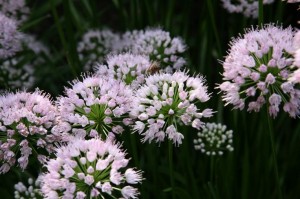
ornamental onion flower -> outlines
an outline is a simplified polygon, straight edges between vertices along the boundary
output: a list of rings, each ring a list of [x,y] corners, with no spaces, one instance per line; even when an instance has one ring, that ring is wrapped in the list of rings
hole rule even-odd
[[[292,118],[299,114],[300,98],[300,90],[295,87],[294,83],[287,81],[290,74],[295,70],[290,67],[293,61],[292,56],[294,51],[293,44],[293,31],[290,27],[285,29],[268,24],[262,29],[250,29],[242,36],[236,39],[231,42],[231,48],[223,64],[224,69],[223,76],[224,82],[217,87],[224,93],[223,98],[226,104],[231,104],[236,108],[243,109],[247,104],[247,110],[258,112],[264,104],[267,104],[270,116],[276,117],[279,111],[279,107],[283,104],[283,110],[288,113]]]
[[[62,146],[56,149],[56,158],[49,161],[46,163],[47,172],[42,175],[41,180],[41,188],[44,198],[76,198],[80,199],[87,198],[109,198],[110,195],[113,198],[120,198],[121,196],[126,199],[136,198],[139,193],[137,189],[132,186],[142,182],[142,172],[132,168],[128,168],[127,165],[130,159],[126,159],[125,154],[120,148],[120,144],[114,144],[109,140],[105,141],[93,138],[89,140],[76,139],[72,141],[66,146]]]
[[[194,146],[196,150],[199,150],[207,155],[223,155],[225,150],[226,151],[233,151],[232,142],[233,131],[231,130],[227,130],[227,129],[226,125],[223,125],[219,123],[206,123],[202,130],[197,134],[198,138],[194,140]]]
[[[164,31],[158,28],[154,29],[147,29],[143,31],[133,31],[134,36],[131,37],[136,39],[132,40],[133,43],[131,47],[132,47],[131,52],[135,54],[143,54],[149,56],[151,61],[156,61],[160,64],[161,68],[168,72],[172,72],[181,68],[186,64],[186,60],[182,56],[186,49],[186,45],[180,37],[176,37],[172,38],[169,32]],[[124,46],[127,48],[130,47],[127,40],[123,41],[121,42],[125,42]],[[128,36],[126,37],[123,36],[123,38],[128,38]]]
[[[248,17],[257,18],[258,16],[258,6],[259,8],[258,0],[221,0],[223,6],[228,12],[233,13],[240,13],[244,14],[244,16]],[[274,0],[263,0],[263,4],[270,4],[274,2]]]
[[[120,36],[117,34],[108,29],[103,29],[105,30],[90,30],[86,32],[83,36],[81,41],[78,43],[77,48],[77,53],[78,51],[80,61],[84,64],[84,70],[89,70],[98,62],[102,63],[103,62],[106,55],[112,52],[117,52],[120,48]]]
[[[55,133],[71,131],[74,134],[80,136],[86,136],[94,137],[100,135],[106,137],[111,132],[118,134],[122,133],[124,130],[124,126],[131,124],[132,122],[128,115],[132,105],[132,90],[122,82],[112,79],[110,80],[103,78],[92,76],[86,76],[82,81],[76,80],[72,82],[72,87],[64,89],[66,96],[62,96],[58,98],[57,103],[60,115],[60,123],[51,130]]]
[[[9,171],[11,167],[17,165],[23,170],[26,168],[31,157],[38,160],[42,163],[51,152],[52,154],[54,147],[54,143],[62,141],[62,135],[51,133],[51,128],[55,125],[57,114],[56,108],[49,99],[49,95],[45,94],[37,90],[32,93],[24,92],[10,93],[0,96],[0,164],[1,162],[0,173],[5,173]]]
[[[144,83],[147,72],[148,74],[147,70],[151,66],[151,62],[150,62],[148,57],[147,56],[139,55],[135,55],[128,53],[123,53],[125,54],[112,55],[108,56],[106,61],[108,66],[104,65],[99,65],[96,69],[96,76],[111,79],[113,78],[124,82],[128,85],[129,85],[134,89],[138,88],[140,85]]]
[[[27,183],[25,184],[22,182],[18,182],[18,183],[14,185],[15,190],[14,194],[14,198],[17,199],[40,199],[38,198],[42,199],[42,194],[40,190],[40,178],[39,176],[36,180],[29,178]],[[28,185],[28,186],[25,185],[29,184]]]
[[[3,90],[8,89],[12,90],[23,89],[27,89],[32,87],[35,81],[34,73],[37,68],[43,66],[46,60],[45,57],[49,57],[49,51],[46,46],[41,43],[37,41],[35,37],[31,35],[22,34],[20,39],[21,49],[15,55],[5,59],[0,59],[0,90],[3,89]]]
[[[209,95],[207,92],[207,88],[204,84],[204,80],[201,76],[191,77],[184,72],[179,72],[179,71],[172,74],[155,74],[146,78],[146,83],[141,88],[136,91],[136,99],[131,114],[137,120],[133,126],[134,130],[145,137],[141,140],[144,142],[148,141],[150,142],[154,140],[157,142],[161,142],[166,138],[172,141],[176,145],[180,145],[184,136],[177,128],[181,125],[188,125],[199,130],[204,126],[203,118],[207,118],[212,116],[213,112],[211,109],[207,109],[201,110],[197,107],[197,103],[201,104],[209,100]]]
[[[0,59],[4,59],[8,57],[13,56],[16,52],[20,51],[21,47],[20,43],[21,35],[21,34],[17,29],[16,21],[7,17],[4,15],[0,13]]]
[[[7,16],[7,17],[17,20],[18,24],[22,23],[27,20],[30,11],[29,7],[26,6],[26,4],[25,0],[1,0],[0,3],[0,12]]]
[[[297,31],[294,37],[293,43],[294,45],[295,51],[293,55],[294,57],[293,66],[291,67],[296,69],[290,76],[289,81],[291,81],[293,83],[300,83],[300,31]]]

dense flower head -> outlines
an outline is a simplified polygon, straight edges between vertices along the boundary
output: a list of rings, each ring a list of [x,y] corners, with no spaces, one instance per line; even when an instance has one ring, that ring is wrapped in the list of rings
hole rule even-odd
[[[223,155],[225,150],[226,151],[233,151],[232,143],[233,131],[231,130],[227,130],[227,129],[226,125],[223,125],[219,123],[206,123],[202,130],[197,134],[198,138],[194,140],[194,146],[196,150],[199,150],[207,155]]]
[[[36,40],[35,36],[24,34],[23,33],[20,39],[21,49],[13,56],[6,58],[0,60],[0,90],[3,89],[3,90],[8,89],[12,90],[21,89],[27,89],[32,87],[35,81],[35,77],[34,74],[35,68],[43,66],[46,60],[45,58],[49,56],[49,51],[45,45]]]
[[[12,18],[18,21],[18,23],[21,23],[27,20],[30,10],[26,5],[26,4],[25,0],[0,0],[0,12],[7,16],[7,17]]]
[[[283,110],[293,117],[299,114],[300,98],[300,90],[295,87],[294,83],[287,81],[290,74],[295,70],[290,67],[293,61],[292,56],[294,51],[293,42],[293,31],[290,27],[285,29],[268,24],[262,29],[251,29],[244,35],[234,40],[231,44],[231,48],[223,64],[224,71],[223,76],[224,82],[218,88],[224,92],[223,99],[227,104],[231,104],[236,108],[243,109],[248,101],[247,110],[258,112],[264,104],[268,105],[269,114],[275,118],[279,111],[279,106],[283,104]]]
[[[155,140],[157,142],[161,142],[166,138],[172,141],[176,145],[180,145],[184,136],[177,128],[181,125],[190,125],[194,128],[200,130],[204,124],[202,120],[204,118],[211,117],[214,112],[210,109],[198,110],[197,103],[203,103],[209,100],[209,95],[207,92],[207,88],[204,84],[204,80],[201,76],[191,77],[184,72],[177,71],[174,74],[164,73],[155,74],[146,78],[146,83],[136,91],[136,97],[131,114],[137,120],[133,126],[133,129],[145,137],[142,140],[143,142]]]
[[[38,160],[42,163],[51,152],[52,154],[55,143],[61,141],[62,138],[60,134],[54,134],[49,130],[55,125],[57,114],[56,107],[53,105],[48,96],[40,91],[37,90],[32,93],[27,92],[7,93],[1,96],[0,97],[0,164],[1,162],[0,173],[5,173],[9,171],[11,167],[17,164],[23,171],[27,166],[30,158],[34,158]]]
[[[295,50],[294,54],[293,55],[294,59],[292,68],[293,68],[297,69],[290,75],[289,81],[293,82],[294,83],[300,83],[300,31],[297,31],[295,34],[293,42]]]
[[[15,192],[14,193],[14,198],[17,199],[38,199],[38,198],[42,199],[42,194],[40,190],[40,177],[39,177],[35,180],[32,178],[28,178],[28,179],[27,183],[19,182],[18,183],[14,185]]]
[[[21,35],[21,33],[17,30],[17,26],[16,21],[7,17],[0,12],[0,59],[3,59],[9,57],[13,55],[21,49],[20,41]]]
[[[127,36],[123,36],[124,48],[129,50],[135,54],[143,54],[149,56],[151,61],[155,61],[159,63],[162,69],[163,69],[167,72],[172,72],[181,68],[186,64],[186,60],[182,56],[186,49],[186,45],[180,37],[176,37],[172,38],[169,32],[164,31],[158,28],[154,29],[149,29],[142,31],[132,31],[133,36],[131,37]],[[132,44],[128,43],[128,41],[134,42]],[[126,34],[129,35],[128,31]]]
[[[128,168],[127,166],[130,159],[126,159],[125,154],[120,148],[120,144],[115,144],[109,140],[105,141],[93,138],[89,140],[75,139],[67,145],[56,149],[56,159],[50,159],[46,165],[47,171],[41,178],[41,188],[44,198],[60,198],[71,199],[76,198],[80,199],[87,198],[109,198],[110,195],[113,198],[126,198],[124,199],[136,198],[139,193],[136,187],[131,186],[142,182],[142,172],[133,168]]]
[[[62,96],[57,100],[57,104],[60,115],[60,123],[51,130],[55,133],[62,132],[71,131],[74,135],[95,137],[96,136],[108,136],[111,132],[118,135],[124,131],[124,126],[131,124],[132,122],[127,113],[128,113],[132,105],[132,90],[122,82],[113,79],[109,79],[93,76],[87,76],[81,81],[77,80],[73,81],[71,88],[66,88],[65,91],[66,96]]]
[[[84,65],[84,69],[86,70],[90,70],[95,64],[99,62],[101,63],[103,62],[106,55],[112,52],[117,52],[120,48],[120,38],[119,34],[114,33],[110,30],[109,29],[106,29],[102,30],[90,30],[86,32],[83,36],[81,41],[78,43],[77,48],[77,52],[79,53],[79,57],[81,61]]]
[[[107,78],[111,79],[113,78],[124,82],[128,85],[129,85],[134,89],[138,88],[141,84],[143,84],[145,80],[145,78],[148,72],[147,71],[151,65],[151,62],[150,62],[148,57],[143,55],[134,55],[130,53],[123,53],[125,54],[121,54],[108,56],[106,61],[108,65],[99,65],[96,69],[96,75],[103,78]]]
[[[247,17],[257,18],[258,16],[258,6],[259,8],[258,0],[221,0],[223,7],[231,13],[241,13],[245,15]],[[263,4],[270,4],[274,2],[274,0],[263,0]]]

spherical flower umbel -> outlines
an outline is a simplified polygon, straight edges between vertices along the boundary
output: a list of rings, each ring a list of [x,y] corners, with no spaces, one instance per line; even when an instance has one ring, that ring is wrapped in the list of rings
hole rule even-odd
[[[98,66],[95,71],[97,76],[104,78],[112,79],[113,78],[124,82],[128,85],[129,85],[134,89],[138,88],[140,85],[144,83],[146,75],[149,73],[147,71],[151,65],[151,62],[150,62],[148,57],[143,55],[135,55],[128,53],[123,53],[125,54],[121,54],[108,56],[106,61],[108,66],[104,65],[98,65]]]
[[[120,48],[120,36],[117,34],[108,29],[103,29],[105,30],[90,30],[85,33],[82,38],[82,40],[78,43],[77,47],[77,51],[79,55],[79,57],[81,61],[84,65],[84,69],[86,70],[90,70],[95,64],[99,62],[101,63],[103,62],[106,55],[112,52],[117,52]]]
[[[201,119],[207,118],[212,116],[213,112],[211,109],[198,110],[197,103],[201,104],[209,100],[209,95],[207,92],[207,88],[204,84],[204,80],[201,76],[191,77],[184,72],[179,72],[179,71],[172,74],[166,74],[162,73],[153,75],[146,78],[146,83],[141,88],[136,91],[136,100],[134,103],[133,109],[131,112],[132,117],[138,118],[133,127],[133,129],[145,137],[141,140],[144,142],[148,141],[150,142],[154,140],[157,142],[161,142],[166,138],[172,141],[176,145],[180,145],[184,136],[177,128],[181,125],[188,125],[200,130],[204,123]]]
[[[30,11],[29,7],[26,6],[26,1],[24,0],[1,0],[0,3],[0,7],[1,13],[2,13],[8,17],[13,19],[16,20],[17,20],[18,24],[22,23],[27,20]]]
[[[279,111],[279,107],[283,104],[283,110],[293,117],[299,114],[300,100],[300,90],[295,87],[294,83],[287,81],[290,74],[295,70],[290,67],[293,61],[292,56],[294,51],[293,44],[293,31],[290,27],[285,29],[268,24],[261,29],[249,29],[246,34],[234,40],[231,44],[231,48],[223,64],[224,71],[223,76],[224,82],[218,86],[221,91],[224,92],[223,99],[227,104],[231,104],[236,108],[243,109],[248,102],[247,110],[258,112],[264,104],[267,104],[270,116],[276,117]]]
[[[0,59],[3,59],[11,56],[21,49],[20,41],[21,37],[21,34],[17,29],[16,21],[13,20],[0,13]]]
[[[118,134],[122,133],[124,130],[124,126],[131,124],[132,122],[127,114],[130,110],[132,105],[132,90],[122,82],[112,79],[107,79],[94,76],[85,76],[82,81],[76,80],[72,82],[72,87],[64,89],[66,96],[62,96],[58,98],[57,103],[60,115],[60,123],[52,129],[54,133],[72,131],[73,134],[81,136],[86,136],[94,137],[99,135],[106,137],[111,132]]]
[[[137,34],[135,37],[136,39],[131,42],[133,42],[131,51],[135,54],[143,54],[149,56],[150,61],[156,61],[160,64],[161,68],[167,72],[172,72],[181,68],[186,64],[186,60],[182,56],[186,49],[186,45],[180,37],[176,37],[172,38],[169,32],[164,31],[158,28],[154,29],[147,29],[143,31],[132,31]],[[129,46],[126,42],[125,46]]]
[[[14,194],[14,198],[17,199],[40,199],[38,198],[42,199],[42,194],[40,190],[40,177],[38,177],[35,181],[33,178],[29,178],[27,183],[26,184],[22,182],[18,182],[18,183],[14,185],[15,190]],[[28,186],[25,185],[29,184],[28,185]]]
[[[38,160],[42,163],[46,160],[46,156],[53,152],[54,144],[61,141],[62,137],[60,134],[54,134],[49,130],[55,125],[57,114],[56,108],[49,99],[49,96],[39,91],[35,91],[34,93],[22,92],[10,93],[0,96],[0,164],[1,162],[0,173],[5,173],[9,171],[11,167],[17,164],[23,171],[27,166],[30,158],[34,158]]]
[[[294,38],[293,43],[295,50],[294,54],[293,55],[294,59],[292,68],[293,68],[297,69],[290,75],[289,81],[291,81],[293,83],[300,83],[300,31],[297,31],[295,34]]]
[[[226,125],[223,125],[219,123],[206,123],[202,130],[197,134],[198,138],[194,140],[194,146],[196,150],[199,150],[207,155],[223,155],[225,150],[226,151],[233,151],[232,143],[233,131],[231,130],[227,130],[227,129]]]
[[[57,148],[56,153],[56,158],[51,160],[46,164],[47,172],[41,178],[41,190],[45,198],[96,198],[120,198],[122,197],[126,199],[137,198],[138,192],[137,188],[132,186],[142,182],[142,172],[132,168],[126,168],[129,161],[125,156],[126,154],[120,149],[120,145],[112,143],[110,140],[105,141],[93,138],[89,140],[76,139],[69,143],[68,145]]]
[[[257,0],[221,0],[223,7],[231,13],[241,13],[245,15],[247,17],[257,18],[258,16],[259,1]],[[274,2],[274,0],[263,0],[263,4],[270,4]]]

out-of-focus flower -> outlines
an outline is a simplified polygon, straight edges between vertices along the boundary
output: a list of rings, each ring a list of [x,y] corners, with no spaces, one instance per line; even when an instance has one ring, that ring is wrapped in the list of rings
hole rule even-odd
[[[223,155],[225,150],[226,151],[233,151],[232,142],[233,131],[231,130],[227,130],[227,129],[226,125],[223,125],[219,123],[206,123],[202,130],[197,134],[198,138],[194,140],[194,146],[196,150],[199,150],[207,155]]]
[[[103,62],[106,55],[112,52],[116,52],[120,50],[121,46],[120,37],[118,34],[114,33],[110,30],[106,29],[102,30],[90,30],[86,32],[83,36],[81,41],[78,43],[77,50],[79,57],[81,61],[84,65],[84,70],[89,70],[93,68],[98,62],[101,63]]]
[[[57,105],[59,110],[61,122],[57,126],[52,129],[54,133],[72,131],[72,133],[81,137],[87,135],[91,137],[99,136],[107,136],[111,132],[118,134],[122,133],[124,130],[124,126],[132,123],[131,119],[127,116],[126,116],[131,109],[133,97],[132,91],[129,86],[126,85],[122,82],[112,79],[108,80],[108,79],[92,76],[87,76],[81,81],[77,80],[73,81],[71,88],[66,88],[65,92],[66,96],[61,96],[57,101]]]
[[[0,59],[4,59],[8,57],[12,56],[17,52],[21,50],[20,40],[21,38],[21,34],[17,29],[16,21],[7,17],[4,15],[0,13]]]
[[[0,173],[5,173],[9,171],[12,166],[18,165],[23,171],[27,166],[30,158],[34,158],[38,160],[42,163],[46,160],[46,156],[53,152],[54,144],[62,140],[62,135],[51,133],[51,128],[55,125],[57,114],[56,108],[49,99],[49,96],[37,90],[32,93],[24,92],[10,93],[0,96],[0,164],[1,162]]]
[[[49,51],[46,46],[41,43],[37,41],[35,37],[31,35],[22,34],[20,39],[21,49],[13,56],[4,59],[0,59],[0,90],[3,89],[3,90],[7,89],[11,90],[22,89],[27,89],[32,87],[35,81],[34,71],[37,67],[41,67],[45,63],[46,59],[44,58],[49,57]]]
[[[0,0],[0,12],[7,16],[7,17],[15,19],[19,23],[26,21],[30,12],[30,10],[26,5],[26,4],[25,0]]]
[[[276,117],[279,111],[280,105],[283,105],[283,110],[288,113],[292,118],[299,114],[300,100],[300,90],[296,88],[294,84],[288,81],[288,77],[295,69],[290,68],[293,62],[292,54],[294,53],[293,40],[294,33],[291,27],[285,29],[269,24],[262,29],[253,29],[247,30],[247,33],[231,42],[231,48],[223,64],[224,69],[223,76],[224,82],[218,86],[221,91],[224,92],[223,99],[227,104],[232,104],[235,108],[244,109],[246,102],[248,105],[247,110],[258,112],[265,103],[267,104],[270,116]]]
[[[120,145],[112,143],[110,140],[104,141],[92,138],[93,139],[87,140],[75,139],[67,145],[56,149],[56,158],[49,161],[46,163],[47,171],[41,178],[41,190],[45,198],[80,198],[82,199],[87,197],[92,198],[106,198],[111,197],[116,198],[121,195],[127,199],[136,198],[139,193],[137,189],[132,186],[139,183],[143,180],[141,171],[130,168],[126,168],[129,161],[130,160],[125,158],[125,153],[120,149]]]
[[[284,0],[282,1],[287,1],[287,3],[299,3],[300,1],[300,0]]]
[[[166,138],[172,141],[176,145],[180,145],[184,136],[179,130],[178,127],[182,125],[188,125],[199,130],[203,127],[204,123],[201,119],[211,117],[214,112],[210,109],[199,110],[197,103],[201,104],[209,100],[209,95],[207,92],[207,88],[204,84],[204,79],[198,76],[194,77],[190,77],[186,73],[177,71],[173,74],[155,74],[146,78],[146,83],[141,88],[136,91],[136,99],[131,113],[132,117],[137,118],[133,129],[145,137],[141,140],[144,142],[148,141],[150,142],[154,140],[157,142],[161,142]]]
[[[232,13],[241,13],[245,16],[248,17],[257,18],[258,16],[258,6],[259,8],[258,0],[221,0],[222,3],[224,8],[229,12]],[[270,4],[274,2],[274,0],[263,0],[263,4]]]
[[[176,37],[172,38],[169,32],[164,31],[158,28],[154,29],[149,29],[142,31],[138,31],[136,30],[132,31],[132,35],[130,37],[130,32],[125,32],[126,35],[121,38],[123,38],[122,42],[124,43],[123,48],[130,51],[135,54],[143,54],[150,57],[150,61],[154,61],[158,62],[162,69],[166,72],[172,72],[181,68],[186,64],[186,60],[182,56],[186,49],[186,45],[180,37]],[[130,42],[134,42],[131,45]]]
[[[18,183],[14,185],[15,190],[14,194],[14,198],[17,199],[42,199],[42,194],[40,190],[40,177],[38,177],[35,181],[33,178],[29,178],[27,184],[25,184],[22,182],[18,182]],[[28,186],[25,185],[29,184],[28,185]]]
[[[139,86],[145,82],[145,78],[147,74],[150,74],[146,71],[151,67],[151,62],[150,62],[148,57],[147,56],[139,55],[134,55],[129,53],[126,53],[122,54],[114,55],[108,56],[108,57],[106,61],[108,66],[104,65],[98,65],[98,66],[95,71],[96,71],[96,76],[103,78],[113,79],[112,78],[125,82],[128,86],[129,85],[134,89],[138,88]]]

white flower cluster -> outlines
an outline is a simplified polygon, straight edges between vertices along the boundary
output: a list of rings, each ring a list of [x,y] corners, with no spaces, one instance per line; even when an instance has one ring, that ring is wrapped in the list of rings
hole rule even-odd
[[[261,29],[251,29],[245,34],[239,38],[235,39],[231,44],[231,48],[223,64],[224,71],[223,76],[224,82],[219,86],[220,90],[224,92],[223,99],[227,104],[232,104],[235,108],[244,109],[246,102],[249,102],[247,110],[258,112],[265,103],[267,103],[270,115],[276,117],[279,111],[279,106],[283,103],[283,110],[288,113],[292,118],[299,114],[300,102],[300,91],[293,82],[287,81],[289,77],[295,69],[290,68],[293,62],[292,54],[294,53],[293,40],[294,32],[290,27],[285,29],[269,24]]]
[[[104,30],[90,30],[83,35],[82,40],[78,43],[77,50],[79,57],[81,61],[84,65],[84,70],[89,70],[93,67],[95,63],[100,62],[101,64],[104,60],[104,57],[109,53],[118,51],[120,48],[120,36],[117,34],[112,32],[111,30],[106,29]]]
[[[151,61],[150,63],[148,56],[138,55],[134,55],[130,53],[123,53],[125,54],[121,54],[108,56],[106,61],[108,66],[104,65],[98,65],[98,67],[95,71],[96,75],[102,78],[114,79],[122,81],[128,85],[129,85],[134,89],[138,88],[139,86],[145,82],[145,78],[147,74],[147,71],[151,65]]]
[[[198,103],[204,103],[210,98],[207,92],[207,88],[204,84],[204,79],[201,77],[189,77],[185,72],[176,72],[173,74],[155,74],[146,78],[146,84],[136,91],[136,100],[131,113],[133,117],[137,118],[134,127],[133,125],[134,131],[136,131],[144,136],[142,140],[143,142],[155,140],[157,142],[163,141],[166,137],[176,145],[180,145],[184,136],[178,129],[178,125],[190,125],[194,128],[200,130],[204,123],[200,120],[204,118],[211,117],[214,112],[210,109],[205,109],[200,111],[196,105]]]
[[[77,80],[73,81],[72,88],[66,88],[65,92],[67,96],[61,96],[57,101],[57,105],[60,115],[60,123],[52,129],[52,132],[58,133],[61,132],[72,131],[72,133],[81,137],[89,136],[91,137],[102,136],[107,137],[110,132],[117,134],[124,132],[124,126],[131,124],[132,120],[126,116],[131,109],[133,93],[131,89],[122,82],[113,79],[109,80],[94,76],[87,76],[81,81]]]
[[[42,194],[40,190],[40,178],[37,178],[35,181],[31,178],[29,178],[28,181],[28,187],[22,182],[18,182],[18,183],[14,185],[15,190],[14,194],[14,198],[17,199],[37,199],[42,198],[41,194]]]
[[[125,158],[125,153],[120,149],[119,145],[113,143],[109,141],[103,141],[99,139],[93,139],[87,140],[75,139],[67,145],[56,149],[56,159],[50,159],[47,164],[47,173],[43,174],[41,178],[41,190],[45,198],[51,199],[56,198],[72,199],[97,198],[106,198],[110,197],[115,198],[135,199],[139,193],[137,189],[131,186],[142,182],[142,172],[131,168],[126,168],[129,161],[130,160]]]
[[[52,153],[56,142],[60,142],[62,138],[60,134],[54,134],[49,131],[55,125],[57,114],[56,108],[49,99],[49,96],[44,94],[39,91],[35,91],[34,93],[20,92],[14,93],[10,93],[0,96],[0,164],[1,162],[0,173],[5,173],[9,171],[11,167],[17,163],[23,171],[27,167],[30,157],[36,158],[38,160],[42,163],[44,162],[49,153]]]
[[[34,75],[35,68],[44,64],[46,60],[44,58],[45,56],[49,56],[49,50],[41,43],[36,40],[34,36],[22,34],[20,40],[21,48],[18,53],[5,59],[0,59],[0,89],[9,89],[13,90],[18,89],[25,89],[30,88],[33,86],[35,78]]]
[[[8,17],[18,21],[18,23],[21,23],[27,20],[30,11],[29,7],[26,6],[26,4],[25,0],[0,0],[0,12],[7,16]]]
[[[219,123],[206,123],[202,130],[197,134],[198,138],[194,140],[194,146],[196,150],[200,150],[203,153],[207,155],[223,155],[225,150],[226,151],[232,151],[234,150],[232,146],[233,131],[231,130],[227,130],[226,126]]]
[[[21,37],[21,34],[17,29],[16,21],[7,17],[0,12],[0,59],[4,59],[8,57],[12,56],[21,49],[20,41]]]
[[[247,17],[257,18],[258,16],[258,6],[259,8],[258,0],[221,0],[222,3],[224,8],[229,12],[232,13],[241,13],[245,15]],[[263,4],[270,4],[274,2],[274,0],[263,0]]]

